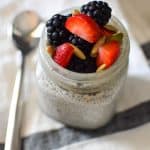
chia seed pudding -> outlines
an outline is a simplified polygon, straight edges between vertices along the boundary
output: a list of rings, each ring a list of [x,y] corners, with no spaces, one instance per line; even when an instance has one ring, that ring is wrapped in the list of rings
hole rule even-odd
[[[36,72],[37,82],[39,90],[39,97],[38,101],[39,105],[42,110],[46,115],[64,123],[70,126],[86,129],[94,129],[104,125],[110,120],[115,113],[116,102],[120,97],[121,92],[127,75],[128,64],[129,50],[129,39],[126,31],[124,27],[116,17],[112,16],[109,22],[109,25],[112,25],[121,32],[123,33],[123,37],[122,41],[120,54],[118,58],[112,66],[100,72],[84,73],[75,72],[68,69],[64,68],[55,62],[52,57],[48,54],[46,50],[47,42],[47,32],[46,27],[43,31],[40,43],[38,60]],[[74,8],[61,12],[61,14],[70,14]]]

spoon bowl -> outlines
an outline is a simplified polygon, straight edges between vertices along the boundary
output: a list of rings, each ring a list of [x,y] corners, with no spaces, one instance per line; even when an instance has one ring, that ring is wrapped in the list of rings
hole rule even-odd
[[[32,36],[32,32],[39,26],[42,21],[42,19],[33,11],[27,10],[29,11],[26,11],[22,12],[15,17],[13,21],[12,28],[12,38],[15,45],[24,55],[28,54],[29,52],[37,47],[39,42],[39,37],[34,37]]]

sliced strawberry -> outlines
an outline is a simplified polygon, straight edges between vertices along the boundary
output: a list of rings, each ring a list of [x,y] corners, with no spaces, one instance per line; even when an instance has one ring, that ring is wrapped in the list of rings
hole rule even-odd
[[[68,67],[66,66],[70,63],[69,62],[71,59],[73,55],[74,50],[73,47],[69,44],[71,43],[65,43],[61,45],[56,48],[56,50],[55,54],[53,58],[55,62],[63,67]]]
[[[100,53],[99,52],[96,58],[96,63],[97,67],[98,67],[103,64]]]
[[[97,57],[97,61],[96,64],[97,62],[97,67],[101,66],[99,65],[105,64],[107,69],[109,67],[110,67],[116,60],[118,57],[120,53],[120,43],[117,41],[110,41],[110,42],[105,44],[99,48],[99,52]]]
[[[68,18],[65,24],[66,29],[67,29],[72,33],[89,42],[92,43],[96,42],[102,34],[102,33],[99,26],[98,25],[92,18],[86,15],[82,14],[78,14],[73,16],[72,16]]]

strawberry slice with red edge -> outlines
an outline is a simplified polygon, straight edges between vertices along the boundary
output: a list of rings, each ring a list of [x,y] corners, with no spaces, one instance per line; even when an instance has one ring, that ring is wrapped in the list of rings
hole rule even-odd
[[[70,44],[71,43],[65,43],[61,45],[56,48],[56,51],[54,56],[53,59],[56,63],[63,67],[67,67],[67,66],[69,63],[73,55],[74,49]]]
[[[90,17],[84,14],[78,14],[73,16],[72,16],[67,19],[65,23],[65,28],[71,32],[72,33],[89,42],[89,43],[93,43],[97,41],[102,34],[102,32],[100,28],[96,22]]]
[[[111,41],[105,44],[99,48],[99,51],[96,62],[97,63],[97,67],[101,66],[101,65],[105,64],[105,68],[107,68],[111,66],[117,59],[120,53],[120,42],[116,41]]]

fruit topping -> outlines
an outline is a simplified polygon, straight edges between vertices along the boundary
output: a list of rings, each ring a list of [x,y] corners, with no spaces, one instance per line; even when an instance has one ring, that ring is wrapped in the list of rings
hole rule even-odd
[[[89,55],[91,50],[93,46],[94,45],[90,43],[75,35],[71,34],[69,37],[69,42],[76,46],[84,52],[84,54]]]
[[[111,41],[107,43],[106,43],[99,48],[99,52],[97,56],[97,62],[96,60],[97,66],[98,67],[104,64],[106,65],[105,68],[107,68],[111,66],[116,60],[118,57],[120,53],[120,43],[117,41]]]
[[[75,9],[70,14],[66,14],[66,16],[59,14],[54,15],[51,19],[48,20],[46,24],[47,30],[47,40],[48,44],[47,45],[46,50],[56,63],[63,67],[75,72],[82,73],[88,73],[99,72],[108,68],[116,61],[120,54],[122,40],[124,35],[116,28],[113,25],[107,24],[111,17],[111,9],[106,2],[98,1],[91,1],[84,5],[79,10]]]
[[[111,17],[111,11],[112,11],[111,9],[106,2],[100,1],[91,1],[93,2],[89,2],[81,7],[81,13],[83,13],[87,15],[92,17],[98,24],[103,26],[106,25]]]
[[[114,34],[109,38],[107,39],[110,41],[117,41],[121,43],[123,38],[123,33],[119,32]]]
[[[95,58],[93,58],[89,56],[87,56],[85,60],[82,60],[77,57],[74,55],[71,60],[68,66],[67,65],[67,69],[68,69],[75,72],[82,73],[89,73],[96,72],[97,67],[96,64]]]
[[[53,56],[54,52],[55,51],[53,46],[49,45],[46,47],[46,50],[50,56]]]
[[[108,37],[113,35],[111,34],[115,34],[117,31],[113,26],[109,25],[106,26],[102,28],[103,35],[107,36]]]
[[[61,45],[56,48],[56,50],[53,60],[54,58],[54,61],[63,67],[66,67],[70,61],[71,57],[72,59],[73,54],[77,57],[82,60],[85,60],[86,58],[86,57],[82,51],[77,47],[70,43],[65,43]],[[48,46],[47,49],[50,55],[52,56],[52,54],[53,50],[51,46]]]
[[[75,9],[74,11],[73,9],[72,16],[80,14],[80,11],[77,9]]]
[[[86,15],[82,14],[79,14],[77,15],[69,17],[66,21],[65,24],[66,29],[67,29],[72,33],[80,37],[81,38],[82,38],[90,43],[93,43],[97,41],[101,35],[102,34],[98,25],[92,18]]]
[[[105,25],[104,27],[105,29],[111,31],[109,32],[116,33],[117,31],[117,30],[114,26],[107,24],[109,25]]]
[[[87,59],[86,58],[86,57],[82,51],[77,47],[72,44],[69,44],[73,47],[74,51],[74,54],[79,58],[83,60]]]
[[[100,65],[97,69],[96,72],[99,72],[105,69],[106,68],[106,64],[104,64]]]
[[[91,51],[91,55],[90,53],[91,57],[96,57],[98,52],[99,47],[103,45],[105,43],[106,39],[106,37],[104,36],[102,37],[96,42]]]
[[[68,39],[68,37],[70,33],[65,29],[64,24],[67,18],[68,17],[58,14],[54,15],[51,19],[48,20],[46,24],[47,30],[47,36],[49,44],[54,45],[52,46],[57,46],[67,41]]]
[[[71,47],[70,43],[65,43],[57,47],[53,58],[56,63],[63,67],[67,67],[67,64],[68,66],[70,59],[71,61],[71,58],[73,55],[74,50],[72,46]]]

